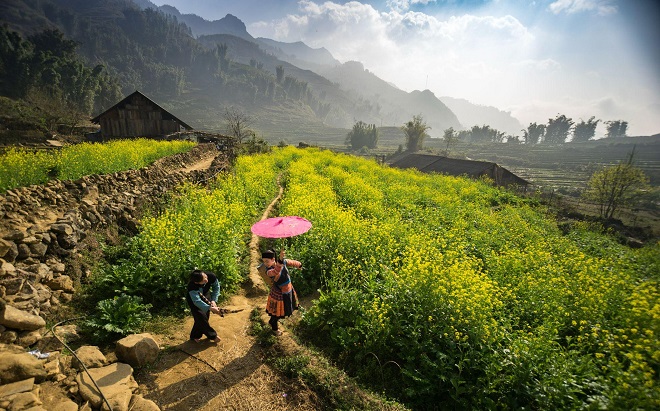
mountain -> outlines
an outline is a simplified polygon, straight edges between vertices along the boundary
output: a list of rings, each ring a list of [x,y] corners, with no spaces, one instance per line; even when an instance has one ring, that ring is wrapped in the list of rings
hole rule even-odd
[[[302,43],[283,43],[265,39],[254,39],[246,30],[244,23],[232,14],[210,23],[195,15],[183,15],[171,6],[157,7],[147,0],[46,0],[34,1],[4,0],[0,5],[0,24],[4,23],[24,36],[39,32],[43,27],[56,28],[79,44],[77,52],[93,66],[104,67],[117,81],[125,95],[140,90],[195,128],[210,131],[222,131],[224,127],[223,113],[226,107],[235,106],[255,117],[258,135],[270,141],[306,141],[318,143],[328,141],[342,146],[347,132],[358,121],[379,126],[399,127],[419,113],[431,128],[430,135],[440,138],[446,128],[461,129],[461,123],[452,110],[428,90],[408,93],[377,77],[358,62],[339,64],[325,48],[313,49]],[[221,34],[201,34],[207,30]]]
[[[378,116],[377,126],[399,126],[410,119],[415,115],[421,114],[424,120],[431,128],[428,132],[433,137],[442,137],[444,130],[450,127],[461,129],[461,123],[455,114],[439,99],[430,90],[406,92],[381,79],[364,67],[362,63],[354,61],[350,61],[333,67],[325,67],[319,74],[340,85],[342,89],[348,90],[357,96],[364,106],[371,107]]]
[[[257,40],[264,50],[271,53],[281,60],[286,61],[301,68],[317,71],[324,66],[332,66],[342,64],[333,57],[331,53],[323,47],[315,49],[308,46],[304,42],[285,43],[266,38],[260,37]]]
[[[520,135],[521,131],[524,127],[519,120],[514,117],[508,112],[502,111],[494,107],[473,104],[467,100],[444,96],[439,99],[455,113],[465,128],[470,128],[473,126],[479,126],[488,125],[492,128],[513,135]]]
[[[180,14],[177,9],[170,6],[157,7],[147,0],[135,0],[143,7],[155,8],[175,17],[190,26],[193,33],[206,48],[212,49],[222,44],[228,44],[228,54],[233,60],[243,64],[262,64],[265,70],[275,72],[277,66],[285,67],[285,73],[308,83],[314,91],[326,97],[334,106],[326,118],[326,122],[338,127],[349,128],[358,120],[381,126],[399,126],[416,114],[422,114],[426,122],[432,127],[429,132],[432,136],[441,137],[444,129],[451,127],[462,129],[461,124],[451,110],[438,99],[426,93],[407,93],[380,79],[357,62],[350,62],[343,65],[325,48],[313,49],[302,42],[286,43],[260,37],[255,39],[247,32],[243,23],[231,14],[222,19],[204,25],[198,16]],[[341,90],[318,75],[325,77],[341,86]],[[373,90],[362,87],[365,81],[373,86]],[[356,81],[345,81],[347,76],[355,76]],[[228,36],[239,37],[247,42],[239,41]],[[248,41],[259,46],[258,49]]]

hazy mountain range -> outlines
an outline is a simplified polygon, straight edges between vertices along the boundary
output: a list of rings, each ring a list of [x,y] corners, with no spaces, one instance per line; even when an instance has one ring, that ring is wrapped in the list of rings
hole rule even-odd
[[[493,128],[512,134],[520,134],[523,125],[509,113],[490,106],[475,105],[464,99],[445,96],[437,98],[429,91],[407,93],[397,89],[395,85],[386,82],[364,69],[361,63],[351,62],[343,64],[334,58],[326,48],[313,49],[302,42],[286,43],[261,37],[255,39],[247,32],[246,27],[238,18],[230,14],[221,19],[210,22],[192,14],[180,14],[176,8],[169,6],[157,6],[147,0],[135,0],[144,6],[154,8],[175,16],[190,27],[195,36],[202,36],[210,34],[230,34],[259,44],[260,48],[282,60],[303,69],[311,70],[339,84],[347,90],[353,90],[365,97],[381,102],[383,98],[390,102],[395,101],[400,103],[386,105],[393,110],[385,117],[403,121],[395,114],[400,111],[400,106],[412,107],[425,114],[425,119],[437,115],[443,115],[440,104],[445,105],[455,114],[463,129],[476,125],[489,125]]]
[[[230,105],[243,107],[258,118],[258,127],[267,139],[293,139],[317,133],[318,139],[331,134],[340,139],[356,121],[383,126],[399,126],[419,113],[431,128],[429,132],[434,137],[441,137],[445,129],[452,127],[457,130],[477,125],[488,125],[502,132],[519,135],[523,126],[508,113],[492,107],[479,106],[458,98],[438,97],[428,90],[406,92],[374,75],[359,62],[338,62],[326,48],[314,49],[301,42],[287,43],[251,36],[240,18],[229,14],[220,20],[208,21],[197,15],[180,13],[175,7],[166,6],[159,7],[147,0],[45,0],[37,2],[6,0],[0,7],[0,19],[11,29],[28,36],[46,28],[57,28],[80,44],[80,52],[93,64],[102,64],[118,76],[125,94],[140,89],[196,128],[211,130],[220,129],[223,107]],[[221,47],[226,47],[226,67],[213,68]],[[141,15],[139,10],[153,9],[175,18],[170,21],[148,13]],[[283,70],[283,78],[275,81],[278,68]],[[126,55],[116,52],[123,47]],[[160,37],[151,31],[163,32]]]

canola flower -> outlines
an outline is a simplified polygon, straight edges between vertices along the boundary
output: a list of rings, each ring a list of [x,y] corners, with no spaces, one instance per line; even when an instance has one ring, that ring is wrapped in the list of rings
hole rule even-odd
[[[117,140],[106,143],[84,143],[68,146],[56,151],[46,152],[12,148],[0,156],[0,192],[17,187],[44,183],[53,178],[57,178],[61,180],[71,180],[93,174],[104,174],[145,167],[160,158],[182,152],[188,151],[194,147],[195,143],[184,141],[160,141],[141,138],[143,139]]]

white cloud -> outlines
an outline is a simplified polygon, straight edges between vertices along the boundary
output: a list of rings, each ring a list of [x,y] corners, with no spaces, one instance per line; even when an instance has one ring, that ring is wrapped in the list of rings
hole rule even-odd
[[[409,10],[410,6],[414,4],[420,4],[427,5],[430,3],[435,3],[437,0],[388,0],[386,5],[395,11],[401,12]]]
[[[541,72],[552,72],[557,71],[562,69],[562,64],[553,59],[547,58],[548,59],[536,60],[524,60],[514,65],[521,68],[534,71]]]
[[[608,15],[617,13],[618,9],[617,6],[612,4],[612,0],[558,0],[550,4],[549,9],[556,14],[564,13],[571,14],[583,12],[594,11],[600,15]]]
[[[575,119],[595,117],[610,120],[619,111],[618,119],[629,121],[631,131],[656,132],[658,114],[655,88],[637,79],[634,55],[621,54],[621,50],[630,50],[614,27],[603,36],[573,34],[568,31],[573,25],[558,27],[557,23],[565,20],[556,14],[539,11],[547,6],[538,6],[539,13],[530,19],[509,9],[509,13],[497,15],[498,10],[490,8],[480,10],[480,14],[466,14],[444,17],[414,11],[379,11],[370,5],[354,1],[343,4],[300,0],[297,11],[275,21],[265,21],[248,26],[251,34],[286,42],[301,41],[312,47],[325,47],[340,61],[361,61],[369,71],[407,91],[428,88],[438,96],[452,96],[510,111],[524,123],[533,122],[544,123],[559,112]],[[597,12],[606,9],[612,2],[591,0],[559,0],[553,3],[555,13]],[[571,95],[580,97],[576,99],[564,98]],[[586,22],[576,27],[584,29]]]

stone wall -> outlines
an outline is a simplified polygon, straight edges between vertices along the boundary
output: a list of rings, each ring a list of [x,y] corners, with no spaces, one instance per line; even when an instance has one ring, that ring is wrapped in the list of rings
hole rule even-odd
[[[45,330],[44,319],[55,312],[61,304],[70,301],[81,277],[85,275],[78,264],[81,242],[94,231],[108,227],[119,227],[122,231],[133,234],[137,232],[139,224],[137,219],[143,207],[159,201],[171,190],[184,182],[204,183],[229,164],[229,160],[211,144],[200,144],[191,151],[161,159],[149,167],[104,175],[90,175],[74,181],[54,180],[44,185],[26,187],[10,190],[0,197],[0,343],[13,344],[28,347],[39,341]],[[211,156],[215,158],[210,168],[202,170],[186,171],[186,167]]]

